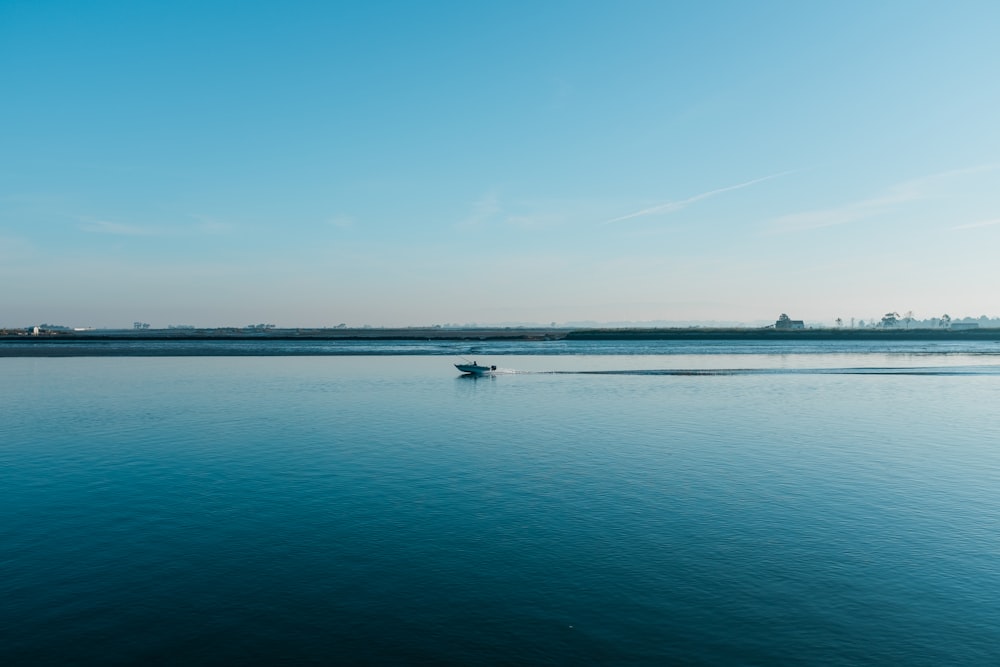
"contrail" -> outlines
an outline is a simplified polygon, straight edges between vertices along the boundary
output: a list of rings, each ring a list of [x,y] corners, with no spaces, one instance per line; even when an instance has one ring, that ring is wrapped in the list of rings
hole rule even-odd
[[[605,221],[601,225],[607,225],[642,216],[659,213],[670,213],[684,208],[699,201],[727,192],[744,188],[788,174],[793,171],[785,171],[738,184],[704,192],[683,200],[669,202]]]

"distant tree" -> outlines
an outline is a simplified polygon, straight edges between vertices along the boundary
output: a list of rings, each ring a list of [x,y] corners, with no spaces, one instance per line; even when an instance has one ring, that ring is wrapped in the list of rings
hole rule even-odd
[[[911,324],[914,320],[914,315],[912,310],[906,312],[903,318],[905,328],[909,328]]]
[[[838,317],[835,321],[836,324],[838,328],[842,327],[843,325],[843,319]]]
[[[881,320],[881,324],[882,328],[892,328],[896,326],[900,317],[898,313],[891,312],[884,315]]]
[[[940,327],[950,327],[951,321],[951,317],[947,314],[943,314],[940,320]]]
[[[781,313],[777,321],[780,324],[785,325],[790,322],[790,318],[787,314],[783,313]]]

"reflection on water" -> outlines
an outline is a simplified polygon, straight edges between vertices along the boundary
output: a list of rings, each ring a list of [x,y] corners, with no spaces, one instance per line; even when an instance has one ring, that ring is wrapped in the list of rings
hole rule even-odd
[[[1000,381],[988,349],[938,355],[907,352],[716,353],[694,348],[690,354],[477,354],[504,372],[480,378],[462,377],[441,355],[395,356],[2,359],[0,463],[0,623],[2,664],[215,663],[309,663],[774,664],[1000,664],[1000,542],[994,521],[1000,513]]]

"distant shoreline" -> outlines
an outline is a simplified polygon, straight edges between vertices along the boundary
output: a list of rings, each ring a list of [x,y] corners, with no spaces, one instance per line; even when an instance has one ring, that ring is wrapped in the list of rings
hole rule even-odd
[[[749,346],[768,343],[861,342],[890,344],[911,341],[951,343],[974,342],[1000,343],[1000,329],[941,330],[817,329],[791,330],[760,329],[656,328],[634,329],[596,328],[590,329],[494,328],[445,329],[433,328],[373,329],[277,330],[251,332],[234,329],[176,330],[132,330],[40,333],[36,335],[22,333],[0,332],[0,358],[33,357],[157,357],[229,356],[390,355],[424,354],[429,345],[433,354],[453,353],[447,346],[457,344],[473,349],[476,345],[493,342],[502,346],[520,344],[523,351],[534,350],[543,354],[551,343],[615,341],[626,344],[655,341],[744,343]]]
[[[759,328],[755,329],[727,328],[700,328],[666,329],[651,328],[647,329],[590,329],[569,331],[565,337],[570,340],[796,340],[834,340],[923,341],[1000,340],[1000,328],[966,329],[961,330],[939,329],[846,329],[842,328],[790,329]]]
[[[274,329],[266,331],[250,331],[237,329],[143,330],[47,331],[35,335],[21,330],[0,331],[0,349],[6,343],[34,344],[127,341],[154,341],[159,342],[182,341],[291,341],[300,340],[323,341],[418,341],[422,340],[465,341],[513,340],[522,341],[583,340],[765,340],[834,340],[929,341],[1000,340],[1000,328],[964,329],[858,329],[816,328],[793,330],[783,330],[771,328],[599,328],[577,329],[542,328],[405,328],[315,329]]]

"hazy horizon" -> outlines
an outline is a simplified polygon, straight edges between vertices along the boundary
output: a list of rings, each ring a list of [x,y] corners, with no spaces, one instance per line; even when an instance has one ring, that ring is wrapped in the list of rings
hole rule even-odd
[[[201,326],[425,326],[448,323],[765,322],[783,312],[809,322],[878,318],[888,311],[913,312],[917,318],[996,316],[1000,274],[994,254],[1000,243],[1000,128],[997,124],[1000,4],[982,1],[847,3],[425,3],[247,5],[242,3],[55,2],[0,4],[0,123],[7,129],[0,141],[0,328],[45,323],[84,327],[129,327],[133,321]]]
[[[201,330],[276,330],[280,331],[301,330],[422,329],[557,329],[562,330],[592,328],[659,328],[750,329],[774,327],[775,320],[760,319],[752,321],[702,320],[607,321],[585,320],[543,323],[539,322],[509,321],[505,322],[425,323],[394,325],[377,325],[359,323],[319,326],[304,326],[291,323],[278,324],[265,322],[238,324],[153,323],[137,321],[130,323],[82,327],[71,324],[52,322],[41,322],[16,327],[6,326],[0,328],[10,330],[27,330],[35,326],[52,330],[65,329],[109,331],[142,329],[153,331],[194,329]],[[974,322],[985,328],[1000,328],[1000,317],[980,316],[953,316],[945,323],[938,317],[905,321],[902,316],[888,328],[905,329],[940,329],[954,324]],[[831,322],[804,320],[804,327],[816,329],[858,329],[887,328],[882,323],[882,317],[873,317],[869,319],[857,318]]]

